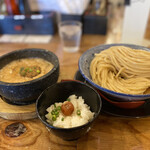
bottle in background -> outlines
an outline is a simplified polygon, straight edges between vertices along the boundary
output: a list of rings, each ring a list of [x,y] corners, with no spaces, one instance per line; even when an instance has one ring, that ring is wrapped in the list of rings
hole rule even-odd
[[[0,15],[7,15],[7,11],[5,2],[3,1],[5,0],[1,0],[0,3]]]
[[[18,0],[5,0],[6,7],[7,9],[8,15],[15,15],[20,14],[20,13],[18,5]]]

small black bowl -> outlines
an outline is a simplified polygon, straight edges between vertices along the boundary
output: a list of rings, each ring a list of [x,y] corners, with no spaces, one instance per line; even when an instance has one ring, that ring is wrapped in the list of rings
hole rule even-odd
[[[49,86],[57,82],[59,74],[59,61],[56,55],[50,51],[42,49],[35,49],[31,48],[33,49],[26,49],[14,51],[4,55],[0,57],[0,69],[12,61],[24,58],[41,58],[50,62],[54,65],[53,69],[46,74],[36,79],[30,81],[18,83],[8,83],[0,81],[0,95],[4,101],[8,102],[7,103],[19,105],[24,105],[34,103],[43,90],[47,88]]]
[[[50,128],[53,133],[57,136],[65,140],[75,140],[79,138],[83,135],[87,133],[91,127],[91,126],[95,120],[98,116],[100,112],[102,104],[101,99],[99,95],[96,90],[95,90],[91,87],[81,82],[75,81],[62,81],[64,82],[57,83],[47,88],[39,97],[36,102],[36,107],[38,116],[41,121],[49,128]],[[51,105],[55,103],[56,102],[62,102],[66,100],[71,94],[75,94],[77,96],[82,96],[85,102],[89,107],[90,105],[90,110],[95,113],[94,117],[92,120],[85,124],[81,126],[70,128],[63,128],[55,127],[47,122],[46,120],[47,120],[45,116],[47,113],[46,109]]]

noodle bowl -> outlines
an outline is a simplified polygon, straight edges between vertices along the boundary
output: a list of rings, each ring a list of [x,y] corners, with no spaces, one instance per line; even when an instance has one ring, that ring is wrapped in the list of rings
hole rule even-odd
[[[134,101],[145,100],[150,98],[150,95],[148,91],[149,90],[150,82],[149,74],[150,72],[149,70],[150,62],[150,49],[145,47],[136,45],[128,44],[108,44],[106,45],[100,45],[96,47],[94,47],[88,50],[84,53],[82,54],[79,60],[79,70],[85,80],[91,85],[100,91],[103,95],[112,100],[119,102],[123,102],[123,101],[127,102]],[[93,73],[91,72],[92,68],[94,72],[94,66],[98,62],[94,62],[94,58],[99,57],[102,53],[104,57],[108,55],[110,57],[106,58],[102,57],[98,64],[101,65],[101,66],[96,74],[92,75]],[[113,61],[113,63],[117,61],[117,67],[111,64],[106,64],[102,63],[102,60],[106,60],[104,61],[107,62]],[[126,85],[124,84],[125,82],[127,86],[127,90],[125,90],[124,86]],[[132,48],[132,57],[129,52]],[[120,63],[122,58],[123,58],[123,64]],[[101,74],[98,77],[98,71]],[[117,51],[116,48],[120,48]],[[141,74],[145,76],[141,77]],[[121,49],[122,53],[119,52]],[[135,58],[138,56],[140,58]],[[93,66],[90,64],[94,64]],[[113,79],[114,77],[115,81]],[[118,53],[120,54],[115,54]]]

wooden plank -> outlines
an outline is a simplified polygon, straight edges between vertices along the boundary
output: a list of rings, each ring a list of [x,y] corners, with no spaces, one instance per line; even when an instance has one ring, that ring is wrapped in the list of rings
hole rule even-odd
[[[33,104],[21,106],[13,105],[9,104],[5,102],[1,99],[0,100],[0,117],[5,118],[3,119],[14,120],[21,120],[32,119],[37,117],[35,106],[35,103]]]

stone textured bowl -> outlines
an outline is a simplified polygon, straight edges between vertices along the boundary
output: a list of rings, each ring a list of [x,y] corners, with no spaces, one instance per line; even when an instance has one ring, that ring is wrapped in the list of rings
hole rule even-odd
[[[36,102],[36,107],[37,113],[39,118],[45,126],[49,128],[51,132],[55,134],[57,136],[65,140],[74,140],[79,138],[87,133],[92,126],[93,123],[98,116],[100,112],[102,104],[101,99],[101,98],[95,89],[94,89],[90,86],[78,81],[62,81],[64,82],[57,83],[49,87],[45,90],[43,92],[39,97]],[[82,96],[85,102],[89,107],[90,105],[90,110],[95,113],[94,117],[92,120],[85,124],[81,126],[70,128],[63,128],[55,127],[51,124],[50,124],[45,120],[47,120],[45,116],[47,114],[46,110],[48,107],[56,102],[62,102],[66,100],[71,94],[75,94],[77,96]]]
[[[17,50],[4,55],[0,57],[0,69],[12,61],[15,60],[23,58],[41,58],[50,62],[54,65],[53,69],[46,74],[36,79],[30,81],[18,83],[11,83],[1,82],[0,80],[0,95],[4,101],[11,104],[22,105],[29,104],[35,102],[38,97],[44,89],[45,89],[49,86],[57,82],[59,74],[59,61],[56,55],[50,51],[42,49],[31,49],[33,48],[29,49]]]
[[[88,50],[84,53],[81,56],[79,60],[79,70],[83,77],[86,81],[100,92],[100,94],[101,94],[108,99],[110,100],[108,101],[115,105],[122,108],[135,108],[140,106],[144,104],[145,102],[146,101],[150,99],[150,94],[142,95],[135,95],[120,93],[112,91],[108,89],[102,87],[96,84],[92,81],[89,69],[90,68],[90,64],[93,58],[95,53],[98,53],[106,49],[107,49],[112,46],[124,46],[129,47],[135,49],[140,49],[148,51],[150,51],[150,49],[142,46],[127,44],[109,44],[105,45],[100,45],[96,47],[92,48]],[[125,103],[120,103],[122,102],[127,102]]]

